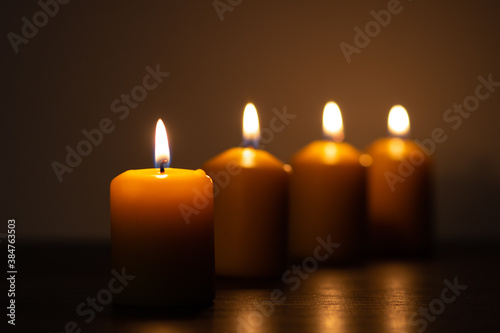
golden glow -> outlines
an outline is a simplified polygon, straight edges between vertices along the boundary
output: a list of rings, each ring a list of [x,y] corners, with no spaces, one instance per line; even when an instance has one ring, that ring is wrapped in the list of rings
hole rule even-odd
[[[350,314],[354,314],[356,310],[348,306],[352,297],[348,291],[352,289],[353,284],[346,276],[345,272],[338,272],[339,274],[330,275],[323,272],[317,272],[315,276],[315,294],[318,300],[324,300],[333,299],[338,300],[332,303],[325,304],[319,307],[309,310],[311,313],[311,318],[314,318],[315,325],[312,330],[320,332],[329,332],[342,333],[349,332],[349,321],[353,318]]]
[[[359,158],[359,161],[361,165],[365,167],[369,167],[372,163],[373,162],[373,158],[368,154],[364,153],[366,154],[362,154]]]
[[[323,121],[323,130],[325,137],[337,142],[341,142],[344,138],[343,124],[341,112],[339,106],[334,102],[329,102],[324,106]]]
[[[326,142],[326,144],[324,147],[324,154],[325,162],[328,164],[334,164],[337,162],[338,156],[338,148],[336,143],[332,142]]]
[[[207,176],[205,171],[201,169],[196,169],[194,172],[195,175],[207,177],[209,178],[211,182],[213,182],[211,178]]]
[[[158,169],[160,164],[163,160],[167,160],[166,167],[170,164],[170,152],[168,140],[165,126],[162,120],[160,118],[156,124],[155,141],[155,160],[156,166]]]
[[[168,177],[168,174],[162,173],[164,174],[161,174],[155,175],[156,178],[163,179]]]
[[[273,323],[268,320],[269,316],[263,316],[259,310],[245,309],[238,311],[238,322],[239,322],[237,330],[239,332],[261,333],[264,332],[275,331],[271,323]]]
[[[243,167],[247,167],[249,168],[255,166],[256,150],[254,149],[247,148],[243,148],[242,156],[242,160],[241,163]]]
[[[255,147],[257,147],[260,136],[259,121],[257,111],[255,107],[252,103],[248,103],[245,108],[243,118],[243,136],[245,141]]]
[[[405,151],[405,144],[402,138],[391,138],[389,142],[389,151],[393,159],[401,159]]]
[[[391,109],[389,113],[388,120],[388,126],[389,130],[393,135],[398,136],[404,136],[408,134],[410,127],[409,117],[407,111],[403,106],[399,105],[394,105]]]
[[[381,279],[383,290],[383,296],[386,301],[386,305],[381,306],[380,310],[384,317],[383,326],[379,326],[386,332],[406,332],[411,331],[408,320],[408,313],[418,312],[418,307],[409,295],[408,290],[414,290],[417,285],[415,278],[417,271],[409,266],[403,266],[396,264],[389,263],[381,266],[378,277]]]

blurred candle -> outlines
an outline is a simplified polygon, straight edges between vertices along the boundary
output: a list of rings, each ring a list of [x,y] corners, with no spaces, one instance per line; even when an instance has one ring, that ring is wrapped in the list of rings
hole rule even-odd
[[[203,170],[192,170],[168,168],[170,158],[166,132],[163,122],[159,119],[156,131],[156,145],[155,156],[158,168],[125,171],[111,181],[110,191],[112,255],[114,269],[129,276],[135,276],[114,298],[116,303],[135,305],[153,305],[176,306],[211,303],[215,295],[214,282],[214,240],[213,203],[211,195],[206,198],[203,207],[197,206],[198,214],[190,216],[188,220],[180,207],[192,207],[195,203],[197,193],[212,193],[213,189],[212,181]]]
[[[395,105],[390,111],[388,119],[388,127],[392,137],[379,139],[368,148],[367,152],[373,158],[373,162],[369,168],[368,177],[369,235],[372,250],[392,255],[415,255],[424,254],[430,250],[431,236],[431,198],[430,179],[431,175],[430,160],[423,150],[414,142],[404,138],[409,134],[410,124],[407,112],[401,105]]]
[[[304,258],[312,256],[317,243],[317,238],[327,239],[330,235],[331,241],[341,245],[328,257],[327,262],[348,262],[354,260],[360,256],[363,248],[366,223],[366,170],[362,163],[369,163],[369,157],[361,155],[359,151],[349,144],[342,141],[344,137],[342,118],[338,104],[330,102],[325,105],[323,116],[323,129],[325,139],[312,142],[294,155],[291,159],[292,173],[290,177],[290,203],[289,252],[293,258]]]
[[[214,178],[215,194],[214,202],[215,208],[215,241],[216,275],[232,277],[271,277],[281,274],[285,263],[286,249],[286,237],[287,187],[288,175],[283,163],[267,152],[257,148],[259,139],[259,125],[257,112],[253,104],[247,104],[245,108],[243,125],[244,133],[244,147],[232,148],[214,157],[203,165],[203,169]]]

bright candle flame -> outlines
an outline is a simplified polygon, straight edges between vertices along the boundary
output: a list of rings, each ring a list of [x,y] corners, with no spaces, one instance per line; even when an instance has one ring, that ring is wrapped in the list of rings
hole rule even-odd
[[[248,103],[245,108],[243,118],[243,136],[246,146],[252,146],[256,149],[258,147],[260,136],[259,121],[257,111],[255,107],[252,103]]]
[[[160,118],[156,124],[155,143],[155,164],[156,168],[160,168],[160,163],[165,160],[167,161],[164,166],[167,167],[170,165],[170,152],[167,135],[165,126],[162,120]]]
[[[329,102],[324,106],[323,121],[323,132],[326,137],[337,142],[340,142],[344,140],[343,123],[341,113],[339,106],[334,102]]]
[[[390,133],[396,136],[400,137],[405,136],[408,134],[410,127],[409,118],[408,114],[406,110],[403,106],[399,105],[394,105],[391,109],[389,113],[388,120],[388,126]]]

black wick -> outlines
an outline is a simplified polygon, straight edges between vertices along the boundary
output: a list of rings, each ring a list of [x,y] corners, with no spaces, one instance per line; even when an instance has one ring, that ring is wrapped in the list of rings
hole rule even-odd
[[[167,160],[165,158],[164,160],[160,162],[160,173],[164,173],[165,171],[165,164],[167,164]]]
[[[255,148],[253,149],[258,149],[258,145],[256,141],[257,140],[245,140],[243,143],[243,147],[247,148],[250,147]]]

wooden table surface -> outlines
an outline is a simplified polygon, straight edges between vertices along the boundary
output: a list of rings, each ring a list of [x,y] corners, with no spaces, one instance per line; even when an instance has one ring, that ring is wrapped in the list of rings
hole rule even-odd
[[[83,316],[77,314],[78,306],[107,286],[111,278],[110,251],[108,244],[25,244],[17,243],[16,319],[16,332],[139,332],[143,333],[180,332],[425,332],[500,332],[500,247],[492,245],[447,246],[440,248],[431,260],[373,260],[351,267],[319,269],[290,281],[249,281],[217,280],[217,297],[210,307],[188,309],[140,309],[107,305],[95,312],[95,317],[90,320],[90,314]],[[276,303],[271,302],[271,292],[276,289],[283,291],[284,299],[274,299]],[[443,280],[460,285],[454,294]],[[3,322],[7,318],[2,314]]]

